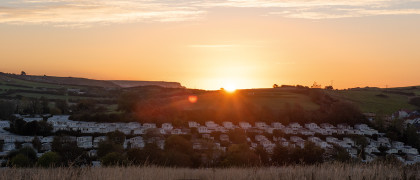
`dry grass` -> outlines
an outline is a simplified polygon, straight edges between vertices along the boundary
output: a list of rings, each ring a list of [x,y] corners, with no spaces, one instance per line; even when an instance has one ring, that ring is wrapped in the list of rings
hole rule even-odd
[[[325,180],[332,179],[350,179],[352,180],[363,179],[367,180],[372,179],[420,179],[419,167],[404,167],[388,165],[360,165],[338,164],[321,164],[323,165],[303,166],[271,167],[263,168],[242,168],[208,169],[173,168],[157,167],[113,167],[91,168],[52,168],[48,169],[36,168],[21,169],[17,168],[6,168],[0,169],[0,179],[25,179],[42,180],[46,179],[87,180],[94,180],[99,179],[103,180],[110,179],[122,179],[126,180],[137,179],[147,180],[152,179],[180,179],[191,180],[195,179],[204,180],[222,179],[231,180],[259,180],[282,179],[320,179]]]

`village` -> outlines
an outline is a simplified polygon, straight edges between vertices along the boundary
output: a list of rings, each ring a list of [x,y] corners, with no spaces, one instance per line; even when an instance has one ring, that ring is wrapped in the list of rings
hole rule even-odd
[[[97,150],[99,143],[106,140],[106,134],[115,131],[119,131],[127,135],[123,145],[124,149],[133,148],[143,148],[148,143],[155,143],[159,148],[164,149],[165,145],[165,140],[164,136],[175,135],[188,135],[195,134],[194,138],[191,142],[194,150],[201,150],[209,147],[202,142],[210,142],[215,146],[211,146],[225,153],[227,149],[226,145],[231,144],[230,138],[228,132],[232,130],[240,129],[255,136],[247,137],[247,143],[252,150],[261,145],[267,153],[271,154],[276,146],[299,148],[304,148],[307,141],[311,142],[326,151],[331,150],[334,145],[345,149],[352,158],[357,159],[361,159],[360,154],[360,146],[352,137],[357,136],[361,136],[365,138],[368,143],[363,148],[365,155],[361,162],[370,162],[375,160],[381,148],[386,148],[386,154],[392,154],[404,164],[414,164],[420,162],[420,156],[417,149],[398,141],[392,141],[383,134],[365,124],[358,124],[351,126],[344,124],[333,125],[326,123],[319,124],[313,123],[301,124],[292,122],[287,125],[278,122],[274,122],[270,124],[263,122],[255,122],[255,124],[244,122],[235,123],[226,121],[219,124],[209,121],[202,124],[192,121],[188,122],[188,125],[184,127],[175,127],[170,123],[164,123],[160,125],[153,123],[140,123],[136,122],[122,123],[106,123],[75,121],[69,119],[70,115],[54,115],[45,120],[52,125],[53,133],[61,131],[78,132],[83,136],[69,136],[69,139],[76,142],[78,147],[83,149],[92,157],[96,157]],[[4,129],[10,128],[10,121],[0,121],[0,141],[3,142],[0,157],[6,157],[8,153],[20,147],[33,147],[32,141],[37,137],[42,144],[40,151],[36,154],[39,157],[52,150],[52,143],[55,136],[26,136],[16,135]],[[36,121],[44,121],[44,117],[28,117],[15,115],[27,122]],[[418,123],[419,119],[409,119],[404,123]],[[145,134],[154,134],[155,137],[144,138]]]

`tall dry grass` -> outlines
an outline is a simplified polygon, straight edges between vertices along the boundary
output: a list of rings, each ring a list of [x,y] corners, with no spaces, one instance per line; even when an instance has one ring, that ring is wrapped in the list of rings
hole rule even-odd
[[[58,168],[6,168],[0,169],[0,179],[24,179],[43,180],[47,179],[84,180],[110,180],[118,179],[129,180],[140,179],[144,180],[183,179],[212,180],[216,179],[231,180],[248,180],[297,179],[301,180],[310,179],[310,180],[317,179],[322,180],[349,179],[353,180],[362,179],[368,180],[373,179],[379,180],[394,179],[420,179],[419,167],[408,167],[382,164],[370,165],[355,165],[336,163],[331,164],[326,164],[306,166],[265,167],[251,168],[227,168],[205,169],[175,168],[147,166],[139,167],[132,166],[128,167],[111,167],[89,168],[68,168],[64,167]]]

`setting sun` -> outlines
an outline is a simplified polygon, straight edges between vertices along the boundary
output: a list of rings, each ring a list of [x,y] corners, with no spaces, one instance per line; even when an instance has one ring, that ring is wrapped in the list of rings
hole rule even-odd
[[[232,93],[236,91],[236,87],[233,85],[228,85],[225,87],[223,88],[228,92]]]

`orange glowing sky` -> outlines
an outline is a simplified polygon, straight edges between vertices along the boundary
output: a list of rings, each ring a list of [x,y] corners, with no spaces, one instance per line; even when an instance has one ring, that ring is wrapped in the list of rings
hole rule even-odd
[[[314,81],[327,86],[333,81],[334,88],[344,88],[362,86],[394,87],[399,86],[420,85],[420,3],[416,1],[378,0],[359,0],[343,1],[321,0],[258,0],[217,0],[179,1],[157,0],[90,0],[5,0],[0,3],[0,71],[4,72],[19,73],[22,69],[29,74],[82,77],[97,79],[116,80],[158,80],[179,82],[190,88],[215,89],[231,86],[238,88],[256,88],[271,87],[274,83],[311,85]]]

